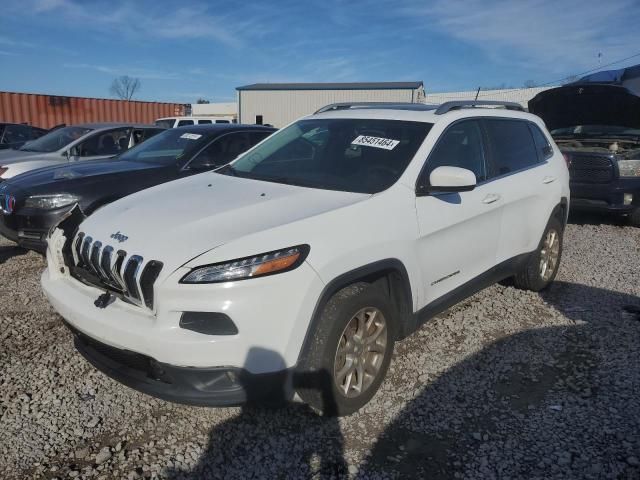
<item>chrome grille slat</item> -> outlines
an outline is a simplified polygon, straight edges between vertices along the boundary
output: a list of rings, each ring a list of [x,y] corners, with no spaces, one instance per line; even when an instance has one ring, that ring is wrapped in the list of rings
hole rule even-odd
[[[89,265],[95,274],[101,277],[99,261],[102,244],[99,240],[93,243],[90,249],[89,260]]]
[[[89,252],[93,239],[89,236],[86,236],[83,242],[81,252],[81,258],[84,265],[88,266],[90,265]]]
[[[99,264],[99,269],[102,276],[110,283],[115,283],[111,275],[111,260],[113,249],[114,248],[108,245],[103,249]]]
[[[74,262],[75,265],[78,266],[81,260],[81,246],[85,235],[83,232],[79,232],[76,238],[72,250],[72,251]]]
[[[124,261],[126,257],[126,252],[120,249],[116,254],[116,259],[112,267],[112,273],[113,277],[116,282],[120,287],[122,291],[126,293],[127,291],[126,285],[123,279],[121,274]]]
[[[143,260],[143,258],[137,255],[132,255],[126,265],[124,272],[123,278],[125,283],[127,287],[128,292],[131,297],[139,301],[141,298],[137,280],[139,270]]]

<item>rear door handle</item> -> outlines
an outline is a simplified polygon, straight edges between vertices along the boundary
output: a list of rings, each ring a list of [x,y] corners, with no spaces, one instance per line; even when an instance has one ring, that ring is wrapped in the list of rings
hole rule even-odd
[[[551,176],[545,176],[543,179],[543,183],[546,184],[548,184],[553,182],[557,179],[555,177]]]
[[[486,204],[490,204],[500,200],[501,196],[498,194],[487,194],[482,201],[482,202]]]

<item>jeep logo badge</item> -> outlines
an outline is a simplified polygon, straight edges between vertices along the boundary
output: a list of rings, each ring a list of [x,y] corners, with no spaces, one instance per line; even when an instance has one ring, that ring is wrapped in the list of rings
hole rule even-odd
[[[109,236],[111,238],[121,243],[125,242],[128,238],[128,237],[122,234],[119,231]]]

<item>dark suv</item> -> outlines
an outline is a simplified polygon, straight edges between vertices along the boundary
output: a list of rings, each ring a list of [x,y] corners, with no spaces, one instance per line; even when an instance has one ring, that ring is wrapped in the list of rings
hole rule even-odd
[[[565,86],[541,92],[529,102],[529,110],[543,118],[553,137],[569,164],[571,179],[571,208],[610,212],[627,216],[632,225],[640,226],[640,65],[624,69],[597,73]]]

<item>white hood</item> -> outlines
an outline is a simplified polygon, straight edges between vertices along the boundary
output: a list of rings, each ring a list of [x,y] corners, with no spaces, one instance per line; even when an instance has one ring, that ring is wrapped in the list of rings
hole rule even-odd
[[[160,260],[173,270],[205,252],[243,236],[293,222],[358,202],[370,196],[363,194],[307,188],[234,177],[213,173],[205,173],[150,188],[124,198],[100,209],[81,224],[80,230],[95,239],[131,254],[141,255],[146,260]],[[120,244],[110,236],[118,232],[128,238]]]

